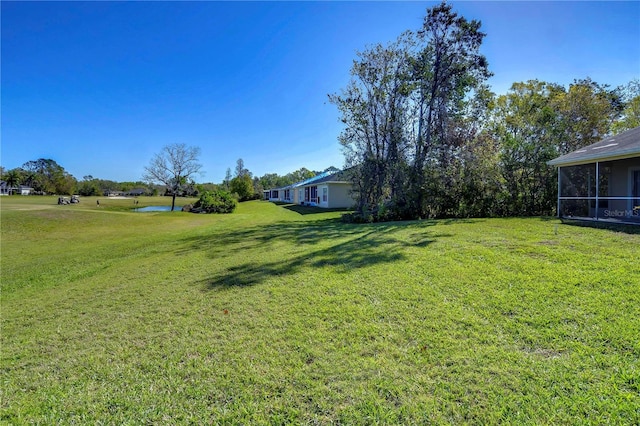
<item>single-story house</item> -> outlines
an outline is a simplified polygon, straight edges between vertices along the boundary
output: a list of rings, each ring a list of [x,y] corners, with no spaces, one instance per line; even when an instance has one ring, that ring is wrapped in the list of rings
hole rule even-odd
[[[263,199],[271,201],[276,201],[315,206],[326,208],[347,208],[352,206],[356,203],[351,194],[352,184],[348,178],[347,171],[341,171],[332,168],[313,177],[287,186],[263,191]]]
[[[20,185],[18,189],[18,192],[22,195],[30,195],[33,191],[34,193],[34,188],[23,185]]]
[[[0,181],[0,195],[9,195],[16,194],[25,195],[29,195],[35,190],[31,187],[23,185],[19,185],[18,187],[9,186],[6,181]]]
[[[274,202],[280,202],[293,203],[298,204],[299,202],[297,197],[297,193],[295,189],[299,183],[288,185],[288,186],[276,188],[266,191],[268,194],[268,200]]]
[[[133,197],[145,195],[147,193],[147,189],[145,188],[136,188],[130,190],[125,193],[126,196],[135,196]]]
[[[10,187],[9,186],[6,181],[0,181],[0,195],[10,195],[11,193],[12,188]]]
[[[617,221],[640,224],[640,126],[551,160],[548,164],[558,167],[558,217],[565,217]]]
[[[304,186],[309,185],[334,173],[338,170],[330,169],[305,180],[289,185],[262,191],[264,199],[274,202],[283,202],[297,204],[301,204],[305,203]],[[307,198],[307,203],[310,203]]]
[[[348,171],[340,171],[326,175],[321,178],[305,184],[298,189],[298,193],[301,204],[310,205],[326,208],[347,208],[351,207],[355,204],[355,200],[352,195],[352,183],[349,178]]]
[[[337,172],[339,170],[331,168],[327,170],[312,177],[296,183],[295,183],[283,189],[286,191],[283,194],[285,200],[292,203],[296,204],[300,204],[309,203],[309,197],[305,197],[305,187],[312,185],[317,182]]]
[[[275,188],[269,190],[268,200],[274,202],[279,202],[284,201],[283,196],[284,195],[283,188]]]

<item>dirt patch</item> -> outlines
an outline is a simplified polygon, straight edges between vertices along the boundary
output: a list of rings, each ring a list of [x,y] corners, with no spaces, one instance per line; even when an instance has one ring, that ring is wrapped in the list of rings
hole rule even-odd
[[[524,348],[524,352],[530,355],[535,356],[546,359],[554,359],[559,358],[564,355],[562,352],[551,349],[545,348]]]

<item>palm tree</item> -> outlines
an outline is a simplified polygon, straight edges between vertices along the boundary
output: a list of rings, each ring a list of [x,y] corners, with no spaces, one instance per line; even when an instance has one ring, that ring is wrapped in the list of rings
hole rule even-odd
[[[5,174],[5,180],[7,183],[7,187],[9,191],[10,196],[11,194],[13,189],[15,189],[21,182],[21,176],[20,172],[16,169],[12,169]]]

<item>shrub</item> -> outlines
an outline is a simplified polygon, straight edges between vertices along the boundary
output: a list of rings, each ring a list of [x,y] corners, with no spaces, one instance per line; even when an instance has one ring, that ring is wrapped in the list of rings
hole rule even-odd
[[[231,194],[223,190],[215,190],[213,191],[206,191],[201,195],[199,200],[193,205],[192,212],[213,213],[232,213],[238,204]]]
[[[364,208],[360,211],[348,214],[344,214],[342,217],[342,221],[346,223],[369,223],[407,220],[413,218],[413,215],[407,205],[394,202],[395,201],[388,201],[381,203],[371,209]]]

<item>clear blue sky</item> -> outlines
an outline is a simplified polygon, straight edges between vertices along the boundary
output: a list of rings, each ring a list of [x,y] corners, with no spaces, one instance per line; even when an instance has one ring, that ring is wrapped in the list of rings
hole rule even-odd
[[[0,165],[10,169],[39,158],[52,158],[78,179],[86,175],[120,181],[140,180],[145,165],[165,145],[178,142],[201,147],[204,175],[197,178],[197,182],[219,182],[240,156],[254,176],[269,173],[285,174],[301,167],[319,170],[344,164],[337,138],[341,128],[335,106],[327,102],[327,95],[345,88],[355,52],[375,43],[391,42],[403,31],[419,29],[429,2],[2,2],[1,95],[2,132]],[[451,2],[456,11],[469,19],[480,19],[486,36],[482,49],[495,76],[489,81],[495,93],[504,93],[513,82],[536,79],[568,85],[575,79],[589,77],[602,84],[620,85],[640,76],[640,2]]]

